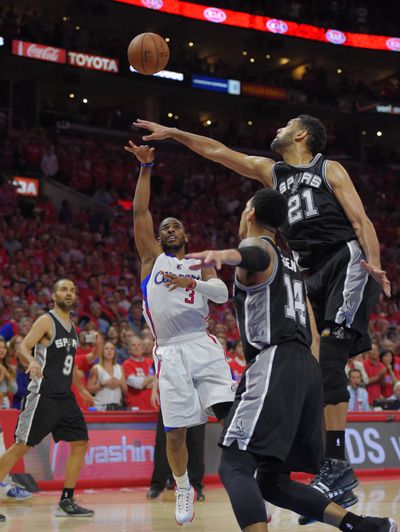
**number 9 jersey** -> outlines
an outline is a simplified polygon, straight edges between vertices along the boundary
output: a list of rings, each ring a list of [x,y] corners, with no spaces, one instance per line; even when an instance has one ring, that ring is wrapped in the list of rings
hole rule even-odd
[[[208,326],[207,319],[209,311],[207,298],[194,290],[178,288],[169,292],[169,287],[165,284],[168,280],[162,273],[168,273],[197,280],[201,280],[201,272],[188,269],[191,265],[198,262],[192,259],[179,259],[171,254],[163,253],[158,256],[150,273],[141,283],[143,298],[143,313],[147,323],[154,337],[161,341],[197,333],[205,332]]]
[[[235,276],[234,293],[234,298],[241,339],[242,339],[247,364],[262,351],[276,345],[280,345],[286,342],[298,342],[309,348],[311,344],[311,335],[309,318],[306,299],[306,289],[297,265],[293,258],[284,252],[268,237],[260,237],[271,245],[275,253],[274,269],[270,278],[267,282],[252,286],[243,286]]]

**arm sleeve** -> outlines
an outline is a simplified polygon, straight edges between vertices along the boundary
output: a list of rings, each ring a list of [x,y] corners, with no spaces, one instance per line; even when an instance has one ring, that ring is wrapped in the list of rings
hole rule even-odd
[[[128,385],[129,386],[136,389],[143,389],[143,385],[145,378],[146,377],[142,377],[136,376],[132,374],[126,380],[126,381]]]
[[[216,303],[222,304],[228,301],[228,289],[225,283],[221,279],[217,278],[212,278],[207,281],[196,281],[195,291],[201,294],[210,300]]]

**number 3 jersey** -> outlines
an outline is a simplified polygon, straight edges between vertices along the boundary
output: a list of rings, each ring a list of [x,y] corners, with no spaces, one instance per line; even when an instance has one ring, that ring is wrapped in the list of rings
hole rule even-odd
[[[326,176],[327,161],[323,155],[318,153],[308,165],[300,166],[292,166],[282,161],[275,164],[273,168],[274,188],[280,191],[288,200],[288,217],[281,230],[295,255],[301,268],[316,271],[326,259],[332,249],[356,238],[354,231],[341,206],[335,197]]]
[[[197,280],[201,280],[201,271],[190,270],[189,267],[198,261],[191,259],[179,259],[170,253],[163,253],[157,257],[151,272],[141,283],[143,298],[143,313],[153,335],[159,341],[166,341],[191,334],[205,332],[208,326],[207,319],[209,311],[207,298],[195,291],[182,288],[177,288],[171,292],[165,283],[169,280],[162,273],[170,273],[178,276]]]
[[[65,397],[71,393],[75,352],[79,341],[73,324],[71,320],[68,328],[57,315],[53,309],[46,314],[51,318],[52,326],[52,337],[48,345],[37,344],[34,349],[34,357],[42,367],[43,376],[39,379],[32,379],[28,386],[28,391],[50,397]]]
[[[258,353],[272,346],[295,341],[299,342],[307,347],[311,346],[311,336],[309,318],[306,302],[306,289],[298,268],[294,260],[290,255],[285,253],[270,239],[266,237],[260,237],[271,245],[275,253],[275,260],[272,275],[267,282],[253,286],[243,286],[235,275],[234,298],[241,339],[242,339],[246,361],[250,362]]]

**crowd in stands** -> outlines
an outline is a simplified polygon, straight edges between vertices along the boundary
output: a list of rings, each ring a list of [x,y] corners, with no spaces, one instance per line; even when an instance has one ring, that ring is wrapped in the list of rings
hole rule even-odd
[[[79,332],[80,344],[76,357],[76,364],[89,391],[95,395],[97,407],[144,409],[157,408],[154,398],[155,377],[152,362],[153,339],[142,315],[138,257],[133,244],[132,212],[123,208],[119,199],[131,200],[138,173],[137,164],[118,146],[101,146],[94,141],[70,138],[49,138],[43,129],[27,132],[12,131],[3,147],[2,159],[6,170],[0,186],[0,333],[8,343],[0,340],[0,391],[3,408],[19,405],[28,381],[23,368],[15,359],[18,344],[29,330],[33,321],[51,307],[52,286],[57,279],[69,276],[79,288],[79,300],[73,313],[73,319]],[[237,246],[236,234],[242,206],[258,185],[185,151],[168,151],[157,151],[153,178],[151,207],[156,227],[165,216],[172,215],[182,218],[190,233],[190,250]],[[398,176],[394,170],[369,167],[361,172],[350,171],[380,237],[383,265],[392,281],[392,300],[387,300],[382,296],[371,318],[371,333],[375,342],[371,351],[351,361],[349,367],[354,383],[360,371],[359,385],[366,385],[369,405],[381,397],[390,397],[399,392],[396,383],[400,378],[400,287],[400,219],[396,206]],[[58,210],[49,198],[40,197],[33,203],[19,198],[10,177],[16,169],[46,173],[93,197],[92,207],[76,209],[66,199]],[[239,379],[244,367],[244,357],[231,301],[225,305],[210,305],[209,331],[216,336],[224,347],[235,378]],[[222,270],[222,278],[231,286],[232,270]]]

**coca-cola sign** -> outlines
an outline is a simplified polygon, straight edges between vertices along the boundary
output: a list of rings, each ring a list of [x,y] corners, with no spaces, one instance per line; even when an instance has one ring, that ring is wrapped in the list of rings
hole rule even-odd
[[[12,40],[12,52],[14,55],[45,61],[59,63],[66,63],[66,50],[50,46],[18,40]]]
[[[105,72],[114,73],[118,73],[119,70],[118,65],[118,60],[116,59],[98,56],[81,52],[68,51],[68,64],[72,66]]]

